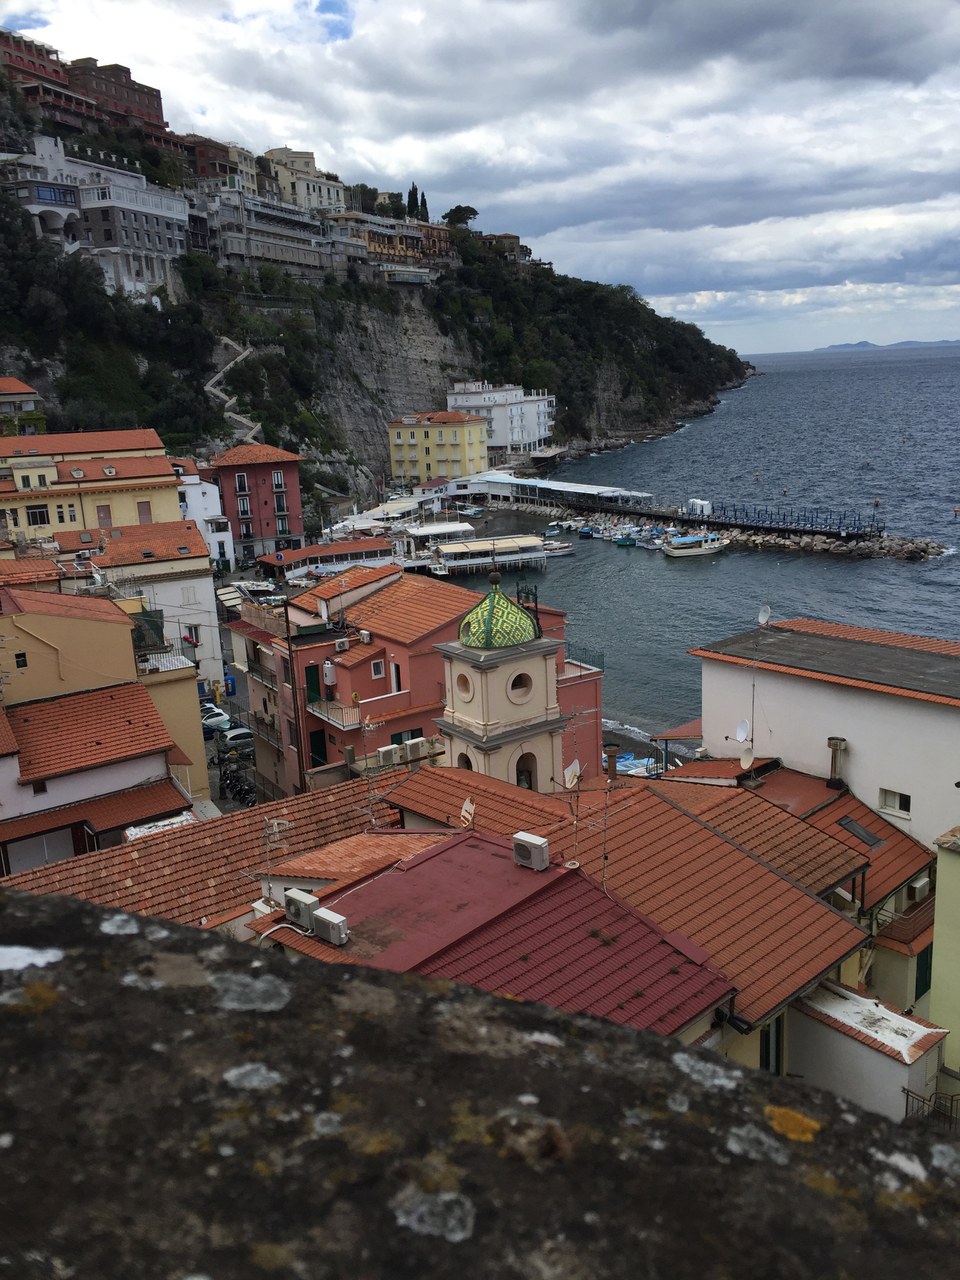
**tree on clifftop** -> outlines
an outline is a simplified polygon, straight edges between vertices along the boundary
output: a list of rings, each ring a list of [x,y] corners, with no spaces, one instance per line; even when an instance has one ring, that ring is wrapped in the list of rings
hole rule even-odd
[[[478,216],[478,211],[471,206],[457,205],[452,208],[442,215],[442,219],[448,226],[464,228]]]

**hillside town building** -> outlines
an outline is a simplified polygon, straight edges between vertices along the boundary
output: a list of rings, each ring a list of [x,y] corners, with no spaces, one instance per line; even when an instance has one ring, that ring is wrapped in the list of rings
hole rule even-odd
[[[406,414],[391,420],[388,427],[392,477],[398,482],[407,486],[472,475],[486,470],[488,454],[487,432],[485,419],[476,414],[455,410]]]
[[[447,395],[447,408],[482,416],[486,423],[487,444],[491,462],[502,461],[509,453],[534,453],[550,445],[556,413],[556,398],[545,390],[527,391],[516,385],[495,386],[487,382],[473,380],[455,383]]]
[[[214,479],[219,486],[223,513],[229,522],[235,545],[244,559],[252,560],[261,555],[299,548],[303,543],[303,518],[298,465],[299,455],[264,444],[241,444],[213,457],[209,466],[201,471],[201,477]]]

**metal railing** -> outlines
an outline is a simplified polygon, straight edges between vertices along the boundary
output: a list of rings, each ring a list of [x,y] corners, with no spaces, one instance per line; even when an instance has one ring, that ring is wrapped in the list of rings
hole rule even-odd
[[[604,651],[597,649],[592,649],[565,641],[564,646],[565,657],[566,661],[584,666],[591,667],[601,671],[604,671]]]
[[[275,670],[253,660],[249,660],[247,666],[248,674],[259,680],[262,683],[276,691],[278,685],[277,674]]]
[[[929,1098],[904,1088],[905,1102],[905,1119],[916,1118],[927,1120],[934,1125],[951,1133],[956,1132],[960,1118],[960,1094],[933,1093]]]
[[[361,722],[361,711],[359,705],[346,705],[332,700],[328,701],[314,691],[307,689],[305,693],[305,704],[308,712],[322,719],[343,729],[358,728]]]

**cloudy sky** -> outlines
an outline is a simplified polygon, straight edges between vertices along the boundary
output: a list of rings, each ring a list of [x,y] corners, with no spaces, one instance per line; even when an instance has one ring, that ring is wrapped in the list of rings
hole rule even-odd
[[[307,148],[345,180],[404,190],[416,180],[435,218],[456,202],[475,206],[481,230],[516,232],[559,271],[589,279],[633,285],[658,311],[697,323],[711,338],[746,353],[807,349],[836,342],[960,338],[960,4],[955,0],[478,0],[22,0],[0,0],[0,21],[57,47],[65,59],[87,56],[128,65],[137,79],[161,88],[170,127],[243,143],[257,151],[282,144]]]

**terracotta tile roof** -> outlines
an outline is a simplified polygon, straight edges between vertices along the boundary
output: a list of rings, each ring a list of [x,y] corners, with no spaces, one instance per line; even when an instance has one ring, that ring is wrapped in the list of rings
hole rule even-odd
[[[665,776],[674,781],[683,781],[690,780],[707,782],[712,781],[733,786],[741,779],[754,775],[759,771],[764,771],[778,762],[773,758],[758,758],[745,769],[738,759],[726,758],[692,760],[669,770]]]
[[[191,805],[171,780],[162,781],[87,800],[0,823],[0,843],[6,843],[83,822],[95,832],[100,833],[148,820],[169,816],[190,809]]]
[[[385,565],[376,567],[365,567],[359,566],[347,569],[313,586],[290,599],[290,605],[314,611],[311,603],[318,600],[332,600],[348,591],[358,587],[395,577],[401,572],[397,565]]]
[[[948,706],[960,706],[960,643],[933,638],[878,631],[798,618],[788,622],[780,622],[688,651],[694,656],[848,687]]]
[[[215,466],[240,466],[264,463],[299,462],[301,455],[263,444],[243,444],[232,448],[212,458],[210,463]]]
[[[0,559],[0,584],[59,581],[63,575],[54,560],[30,557],[16,560]]]
[[[254,641],[259,644],[266,645],[271,647],[276,637],[271,633],[243,620],[238,620],[227,624],[228,629]]]
[[[27,456],[33,454],[44,456],[94,457],[113,453],[137,450],[156,450],[163,454],[164,445],[153,429],[132,429],[128,430],[64,433],[54,433],[34,436],[0,437],[0,457]]]
[[[278,864],[274,870],[274,875],[308,880],[315,879],[342,885],[351,884],[396,863],[409,860],[425,850],[446,841],[450,835],[445,832],[410,832],[395,828],[383,828],[376,830],[367,830],[309,851]]]
[[[690,740],[702,738],[702,718],[698,717],[667,730],[651,735],[651,741],[668,740]]]
[[[393,554],[394,544],[387,539],[375,537],[365,537],[359,539],[312,545],[301,549],[284,551],[282,564],[287,565],[297,564],[309,560],[319,559],[321,563],[325,559],[332,559],[357,553],[382,554]],[[259,563],[275,568],[278,564],[276,552],[257,557]]]
[[[477,593],[436,579],[405,573],[398,582],[386,586],[370,597],[346,609],[347,620],[358,629],[369,629],[374,635],[407,644],[426,638],[445,626],[452,626],[479,602]]]
[[[170,457],[171,465],[179,469],[184,475],[199,475],[198,465],[194,459],[181,457]]]
[[[99,566],[106,568],[155,560],[180,561],[198,558],[209,559],[209,551],[194,521],[184,520],[115,527],[109,530],[90,530],[92,542],[81,542],[75,533],[70,539],[71,549],[84,549],[91,552],[90,559]],[[103,550],[100,550],[101,534],[105,535],[102,540]],[[153,553],[145,557],[144,551]]]
[[[602,891],[599,885],[582,874],[568,874],[546,886],[540,892],[415,967],[416,973],[465,983],[502,996],[541,1002],[565,1011],[590,1014],[620,1024],[671,1035],[708,1013],[732,995],[732,983],[710,965],[705,953],[680,938],[668,939],[654,923]]]
[[[503,836],[523,831],[539,834],[571,814],[571,803],[560,795],[550,796],[523,790],[503,781],[459,768],[422,769],[405,777],[388,795],[390,804],[446,826],[459,827],[461,809],[465,800],[470,799],[475,806],[473,824],[476,830]],[[593,804],[602,803],[602,793],[599,800],[592,800]]]
[[[258,806],[204,822],[192,824],[9,877],[4,884],[12,889],[77,897],[122,910],[157,916],[188,925],[197,925],[201,918],[247,906],[259,895],[258,877],[266,870],[265,824],[275,821],[292,824],[285,831],[285,854],[296,855],[367,828],[371,819],[366,781],[356,780],[328,789]],[[392,822],[392,815],[382,800],[374,798],[373,809],[377,821]],[[274,850],[274,861],[284,853]]]
[[[60,776],[172,749],[175,745],[146,689],[139,682],[131,683],[19,705],[7,710],[8,719],[19,749],[20,783]]]
[[[569,819],[543,834],[549,839],[552,859],[577,859],[586,870],[636,909],[644,911],[664,930],[677,931],[704,948],[714,965],[729,977],[738,990],[737,1011],[755,1025],[763,1021],[864,944],[868,934],[825,903],[695,819],[674,808],[648,786],[614,791],[604,808],[581,816],[576,828]]]
[[[5,709],[0,705],[0,757],[16,754],[18,750],[17,743]]]
[[[869,909],[879,905],[896,890],[927,869],[935,860],[935,855],[926,847],[870,808],[848,791],[836,791],[827,787],[825,781],[782,768],[762,781],[758,794],[795,814],[798,806],[789,804],[795,790],[810,807],[800,814],[811,825],[827,833],[860,854],[865,853],[869,860],[866,882],[864,906]],[[841,820],[852,821],[879,839],[878,843],[867,845],[852,831],[841,825]]]
[[[455,425],[485,423],[485,419],[481,416],[458,410],[444,410],[407,414],[389,421],[389,426],[394,427],[408,425]]]
[[[112,600],[104,597],[93,597],[0,586],[0,614],[38,614],[111,623],[132,628],[134,624],[133,619]]]
[[[652,790],[772,866],[778,871],[818,895],[848,882],[868,865],[869,860],[864,849],[855,850],[840,840],[780,808],[755,792],[742,789],[685,783],[670,783],[668,774],[664,779],[648,782]]]
[[[15,378],[11,377],[2,377],[0,380],[0,395],[16,395],[21,394],[34,395],[38,394],[35,389]]]
[[[169,460],[161,456],[143,457],[119,457],[88,459],[76,459],[56,463],[58,482],[73,485],[96,485],[117,480],[161,477],[172,481],[175,477]],[[74,476],[73,471],[83,471],[83,476]]]
[[[829,982],[817,987],[807,998],[796,1001],[794,1007],[799,1012],[901,1063],[910,1064],[941,1042],[949,1034],[947,1030],[915,1015],[907,1015],[893,1005],[871,995],[866,996],[839,982]],[[900,1033],[884,1039],[884,1014],[892,1016],[885,1021],[900,1028]]]

